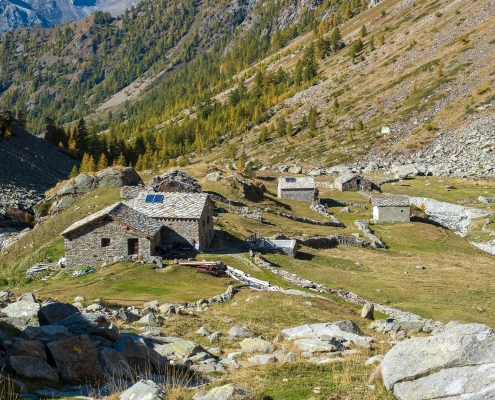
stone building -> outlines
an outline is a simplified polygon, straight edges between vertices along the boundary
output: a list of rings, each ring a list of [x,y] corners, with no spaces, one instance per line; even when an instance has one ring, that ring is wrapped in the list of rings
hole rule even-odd
[[[334,189],[342,191],[356,190],[357,191],[369,191],[376,190],[381,191],[380,187],[364,177],[360,175],[355,175],[350,173],[348,174],[344,174],[338,177],[334,181]]]
[[[278,197],[284,199],[302,201],[310,203],[316,199],[318,195],[318,191],[316,188],[315,182],[313,177],[279,177],[278,182]]]
[[[138,194],[137,198],[131,201],[130,206],[139,212],[160,222],[164,227],[162,230],[162,243],[170,248],[188,247],[192,247],[197,250],[202,251],[206,250],[209,246],[214,236],[213,215],[213,204],[206,193],[188,193],[172,192],[168,193],[142,192]]]
[[[161,224],[155,220],[146,216],[119,202],[87,217],[73,224],[60,234],[65,237],[66,266],[72,268],[84,266],[96,266],[113,260],[117,257],[137,256],[148,262],[156,261],[157,249],[161,243]]]
[[[372,196],[370,200],[371,200],[373,212],[373,219],[377,222],[410,222],[410,204],[408,196],[394,195],[389,195],[387,196]]]

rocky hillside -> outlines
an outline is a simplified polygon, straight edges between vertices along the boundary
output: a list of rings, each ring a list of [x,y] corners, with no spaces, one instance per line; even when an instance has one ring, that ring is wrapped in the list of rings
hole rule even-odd
[[[71,170],[78,162],[56,147],[49,144],[42,139],[36,137],[18,128],[14,134],[4,140],[0,140],[0,187],[0,216],[4,213],[6,208],[10,206],[25,210],[44,198],[44,192],[60,181],[66,179]]]
[[[137,0],[113,0],[109,1],[95,0],[77,0],[73,2],[69,0],[58,0],[51,2],[32,0],[23,1],[19,0],[2,0],[0,3],[0,33],[13,29],[32,27],[36,26],[47,27],[53,26],[78,20],[86,17],[97,11],[110,12],[115,17],[121,14],[133,5],[137,4]]]

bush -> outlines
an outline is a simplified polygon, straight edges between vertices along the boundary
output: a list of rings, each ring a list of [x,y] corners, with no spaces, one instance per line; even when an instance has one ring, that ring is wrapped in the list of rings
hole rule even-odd
[[[42,217],[47,215],[55,200],[54,199],[49,201],[48,201],[41,204],[39,207],[38,211],[40,215]]]

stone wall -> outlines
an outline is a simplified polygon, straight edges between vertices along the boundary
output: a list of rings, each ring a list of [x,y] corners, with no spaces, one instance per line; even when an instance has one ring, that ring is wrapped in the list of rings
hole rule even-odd
[[[297,240],[293,239],[279,240],[274,240],[261,238],[254,246],[255,248],[262,249],[266,251],[272,251],[279,252],[292,257],[296,257],[297,253]]]
[[[66,263],[68,268],[75,268],[83,266],[98,266],[106,262],[112,262],[115,257],[123,257],[128,256],[128,239],[138,239],[139,255],[145,260],[149,260],[151,256],[157,255],[155,248],[160,244],[160,233],[150,240],[143,235],[117,222],[105,220],[103,221],[96,221],[76,231],[69,234],[65,239]],[[102,238],[111,239],[108,246],[102,247]]]
[[[379,190],[379,187],[369,180],[359,176],[356,176],[346,182],[342,183],[335,182],[334,187],[339,190],[344,191],[354,190],[361,191],[371,191],[374,189]]]
[[[208,203],[203,211],[203,213],[199,219],[161,219],[160,222],[165,226],[162,230],[162,241],[165,246],[170,245],[175,248],[181,246],[194,248],[200,251],[205,251],[209,246],[214,236],[213,215],[213,211],[211,205]]]
[[[315,189],[280,189],[280,198],[289,200],[300,201],[311,203],[315,197]]]
[[[373,206],[373,219],[378,222],[410,222],[410,206],[401,206],[403,207],[395,206],[387,206],[381,207]]]

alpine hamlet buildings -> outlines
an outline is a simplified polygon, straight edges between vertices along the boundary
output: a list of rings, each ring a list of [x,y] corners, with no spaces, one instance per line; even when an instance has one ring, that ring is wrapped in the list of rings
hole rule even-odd
[[[208,195],[204,193],[183,193],[179,192],[159,193],[152,193],[142,192],[129,204],[133,209],[161,223],[163,227],[162,232],[162,242],[165,247],[179,247],[183,246],[190,247],[202,252],[208,248],[214,236],[213,215],[213,204]]]
[[[334,181],[334,188],[341,191],[357,190],[358,191],[366,191],[371,192],[372,190],[376,190],[381,191],[379,186],[375,184],[371,181],[362,176],[350,173],[348,174],[344,174],[338,177]]]
[[[316,188],[315,182],[313,177],[280,177],[278,180],[278,197],[283,199],[301,201],[310,203],[313,202],[318,195],[318,191]]]
[[[373,219],[377,222],[410,222],[410,205],[408,196],[396,195],[389,195],[385,196],[372,196],[371,200],[373,211]]]
[[[83,266],[95,266],[112,261],[117,257],[137,256],[152,263],[154,256],[158,256],[157,250],[161,242],[161,232],[162,226],[159,222],[136,211],[120,202],[118,202],[73,224],[60,234],[65,237],[66,263],[67,267],[72,268]]]

